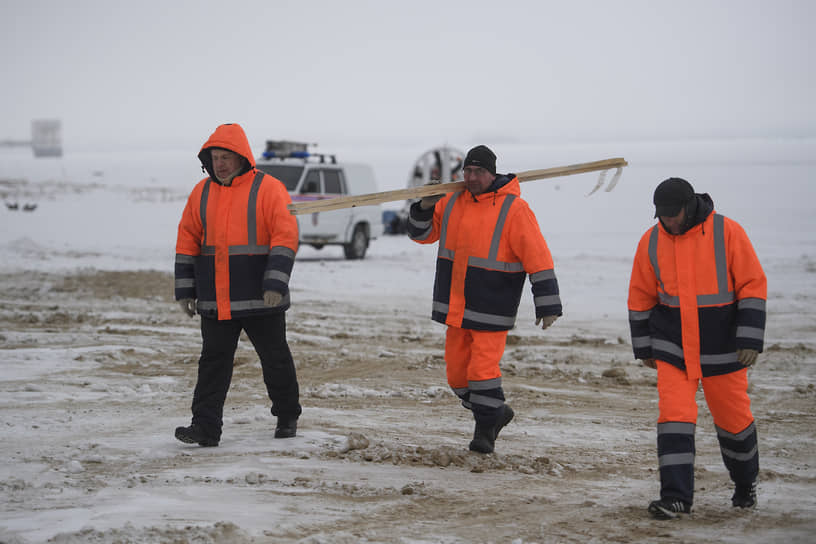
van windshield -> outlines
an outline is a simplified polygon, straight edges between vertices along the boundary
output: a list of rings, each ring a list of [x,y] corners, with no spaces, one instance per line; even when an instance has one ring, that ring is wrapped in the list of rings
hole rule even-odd
[[[294,191],[297,186],[302,174],[304,167],[295,165],[269,164],[260,164],[255,166],[260,170],[280,180],[285,186],[288,192]]]

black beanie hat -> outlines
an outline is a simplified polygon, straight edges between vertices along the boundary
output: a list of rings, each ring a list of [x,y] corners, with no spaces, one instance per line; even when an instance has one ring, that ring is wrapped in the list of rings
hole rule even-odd
[[[467,154],[464,163],[463,167],[472,166],[477,166],[485,169],[495,176],[496,172],[496,156],[486,145],[478,145],[470,150]]]
[[[669,178],[659,184],[654,193],[653,201],[655,205],[655,217],[667,216],[668,217],[673,217],[679,214],[682,209],[695,197],[694,189],[689,182],[681,178]]]

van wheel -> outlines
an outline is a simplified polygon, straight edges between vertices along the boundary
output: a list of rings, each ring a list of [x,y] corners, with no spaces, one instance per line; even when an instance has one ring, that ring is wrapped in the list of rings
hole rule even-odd
[[[346,259],[363,259],[365,255],[369,242],[367,233],[364,225],[361,224],[356,226],[350,243],[343,246]]]

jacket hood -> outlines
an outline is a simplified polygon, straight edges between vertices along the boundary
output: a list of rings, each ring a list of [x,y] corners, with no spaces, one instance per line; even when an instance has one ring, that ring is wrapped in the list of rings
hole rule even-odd
[[[219,125],[202,147],[198,157],[202,164],[203,169],[206,170],[212,180],[217,182],[218,181],[214,174],[212,168],[211,149],[216,148],[225,149],[236,153],[245,159],[245,167],[240,171],[238,175],[242,175],[255,167],[256,164],[248,140],[244,131],[240,125],[235,123]]]
[[[704,193],[702,194],[695,194],[695,199],[687,207],[688,218],[684,231],[688,230],[699,224],[703,223],[714,210],[714,206],[713,201],[709,194]]]
[[[520,189],[519,182],[515,174],[511,173],[506,174],[497,174],[493,182],[486,191],[478,195],[471,195],[474,200],[480,200],[483,198],[495,198],[497,195],[508,194],[520,195]]]
[[[696,226],[705,222],[709,215],[713,212],[714,208],[713,200],[707,192],[702,194],[695,194],[693,199],[686,205],[686,221],[680,234],[684,234]],[[660,222],[665,230],[661,220]]]

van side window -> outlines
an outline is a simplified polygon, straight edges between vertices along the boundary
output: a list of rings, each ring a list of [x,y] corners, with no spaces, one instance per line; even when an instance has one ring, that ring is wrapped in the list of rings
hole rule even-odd
[[[304,181],[300,193],[320,193],[320,174],[318,170],[310,170],[307,175]]]
[[[343,194],[344,192],[340,172],[337,170],[324,170],[323,172],[325,189],[325,193],[330,194]]]

